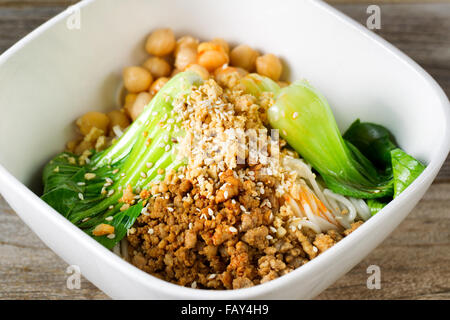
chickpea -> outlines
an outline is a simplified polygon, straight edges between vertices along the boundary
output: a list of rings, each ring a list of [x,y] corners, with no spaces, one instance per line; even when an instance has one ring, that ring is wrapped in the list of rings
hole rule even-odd
[[[79,128],[81,133],[85,136],[90,132],[93,127],[94,127],[101,130],[105,133],[107,132],[107,129],[110,121],[108,117],[108,116],[103,113],[99,112],[89,112],[80,117],[76,122],[76,123]]]
[[[219,45],[222,46],[222,47],[227,55],[231,54],[230,53],[230,49],[229,45],[224,39],[220,38],[214,38],[211,42]]]
[[[169,80],[170,79],[166,77],[162,77],[160,78],[159,78],[154,82],[150,88],[150,93],[152,96],[156,95],[156,94]]]
[[[198,64],[204,67],[211,72],[225,64],[229,63],[229,58],[224,49],[221,45],[216,44],[212,42],[206,42],[200,44],[197,50],[198,52]]]
[[[242,68],[250,72],[254,71],[256,67],[256,61],[259,55],[258,51],[253,49],[247,45],[239,45],[232,50],[230,54],[231,65]]]
[[[266,55],[258,57],[256,60],[256,69],[259,74],[270,78],[275,81],[278,81],[282,73],[282,66],[281,62],[278,57],[272,54],[266,54]]]
[[[231,67],[227,67],[225,68],[219,68],[215,70],[214,75],[216,80],[220,85],[232,88],[233,87],[238,84],[238,80],[246,76],[248,73],[247,71],[241,68]]]
[[[127,90],[132,93],[136,93],[148,90],[150,86],[153,81],[153,78],[151,74],[147,69],[140,67],[128,67],[124,69],[123,74],[124,85]]]
[[[132,120],[134,122],[143,111],[150,101],[151,101],[152,97],[149,92],[142,92],[138,94],[136,99],[133,105],[132,106],[125,109],[128,114]]]
[[[197,62],[197,49],[192,48],[192,47],[187,46],[185,47],[181,47],[175,57],[175,66],[176,68],[181,70],[185,70],[188,65],[193,64]]]
[[[177,41],[175,51],[174,53],[175,55],[176,56],[181,48],[185,48],[187,47],[195,50],[196,52],[199,44],[199,43],[198,39],[196,39],[190,36],[184,36]]]
[[[170,54],[175,48],[176,40],[173,31],[170,29],[158,29],[151,33],[147,40],[145,47],[148,53],[157,56],[162,56]]]
[[[171,71],[171,67],[169,63],[165,60],[163,58],[157,57],[151,57],[144,62],[143,67],[150,71],[150,72],[154,79],[167,76],[170,75]]]
[[[124,110],[113,110],[107,114],[110,120],[110,124],[109,126],[110,130],[114,127],[118,125],[122,130],[126,129],[130,124],[129,117],[125,114]]]
[[[125,96],[124,103],[124,109],[127,109],[127,107],[131,107],[134,103],[137,97],[137,94],[133,93],[129,93]]]
[[[201,76],[202,79],[207,80],[209,77],[210,76],[208,70],[204,67],[198,64],[191,64],[193,65],[189,65],[186,69],[186,71],[193,71],[197,73]]]

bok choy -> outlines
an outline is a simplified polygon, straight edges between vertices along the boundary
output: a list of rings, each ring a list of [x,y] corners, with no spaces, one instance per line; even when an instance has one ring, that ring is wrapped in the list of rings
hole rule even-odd
[[[329,189],[337,193],[348,196],[367,199],[384,197],[393,195],[393,184],[391,180],[382,175],[368,159],[354,146],[343,139],[331,110],[324,97],[307,83],[300,80],[281,90],[275,104],[268,110],[268,116],[271,126],[279,130],[281,135],[289,144],[295,150],[320,173]]]
[[[358,120],[350,127],[343,137],[339,130],[332,112],[325,98],[305,81],[298,81],[285,88],[275,91],[277,97],[275,103],[268,111],[269,121],[272,127],[279,130],[281,136],[320,174],[328,188],[336,193],[357,198],[368,199],[381,199],[373,202],[375,213],[384,206],[386,200],[397,196],[421,174],[425,166],[399,148],[392,133],[382,126],[371,123],[362,123]],[[258,86],[259,90],[266,90],[267,87]]]
[[[118,140],[109,148],[93,155],[89,160],[66,152],[58,155],[47,164],[43,173],[44,192],[42,199],[73,223],[107,247],[111,248],[126,235],[126,231],[131,227],[143,208],[142,201],[125,201],[122,196],[127,189],[133,194],[147,187],[154,181],[162,180],[166,171],[175,170],[184,164],[184,160],[176,159],[176,147],[179,137],[184,135],[172,106],[174,100],[182,96],[189,94],[193,86],[199,86],[203,81],[195,72],[183,72],[171,79],[158,93],[151,101],[139,117]],[[96,236],[94,230],[101,224],[112,226],[115,233]]]

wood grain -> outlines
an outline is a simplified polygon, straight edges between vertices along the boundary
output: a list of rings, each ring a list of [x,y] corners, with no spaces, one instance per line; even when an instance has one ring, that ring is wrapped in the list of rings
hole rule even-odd
[[[448,159],[435,182],[425,196],[411,214],[393,233],[389,238],[357,266],[318,297],[318,299],[450,299],[450,160]],[[66,284],[67,276],[66,271],[67,265],[40,241],[0,197],[0,299],[108,299],[108,297],[86,280],[82,280],[81,290],[68,290]],[[448,95],[450,94],[450,1],[399,1],[377,0],[366,1],[330,0],[331,4],[364,25],[367,18],[366,9],[369,4],[379,4],[382,12],[382,29],[376,32],[401,49],[419,63],[438,81]],[[9,47],[32,30],[76,1],[60,0],[0,0],[0,53]],[[368,275],[365,271],[369,265],[377,265],[381,268],[382,281],[380,290],[369,290],[366,285]]]

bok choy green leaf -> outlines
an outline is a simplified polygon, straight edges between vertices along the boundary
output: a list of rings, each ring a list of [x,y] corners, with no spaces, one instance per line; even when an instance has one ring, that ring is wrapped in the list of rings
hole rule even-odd
[[[392,168],[394,179],[394,198],[398,196],[402,192],[424,171],[426,167],[421,163],[417,160],[400,149],[398,148],[391,151],[392,164]]]
[[[342,137],[328,103],[322,95],[304,81],[298,81],[281,90],[275,103],[268,111],[269,121],[272,127],[279,130],[281,136],[308,162],[319,172],[328,187],[334,192],[348,196],[368,199],[384,197],[393,195],[393,185],[391,180],[380,174],[370,161],[354,146],[350,143],[345,141]]]
[[[112,247],[125,236],[127,229],[132,226],[142,209],[142,203],[133,203],[125,205],[121,200],[124,190],[130,186],[138,193],[139,189],[148,188],[151,183],[156,180],[162,180],[165,175],[160,173],[175,170],[186,163],[176,157],[178,139],[184,135],[177,116],[173,111],[173,100],[190,93],[192,88],[201,84],[203,80],[195,72],[183,72],[175,76],[163,87],[139,116],[115,144],[103,151],[93,155],[88,163],[81,161],[80,157],[69,153],[63,153],[57,156],[48,163],[43,172],[44,193],[42,199],[68,219],[108,248]],[[92,231],[98,224],[108,224],[114,226],[114,234],[99,236],[93,236]]]

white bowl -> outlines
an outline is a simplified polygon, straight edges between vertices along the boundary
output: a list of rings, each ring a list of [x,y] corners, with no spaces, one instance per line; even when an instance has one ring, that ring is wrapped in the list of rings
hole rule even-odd
[[[1,193],[28,226],[53,250],[68,263],[79,266],[84,276],[112,298],[153,299],[233,299],[312,298],[345,274],[386,238],[407,215],[423,195],[435,177],[449,151],[450,131],[449,101],[435,81],[415,63],[392,46],[324,3],[317,1],[230,0],[224,1],[190,0],[85,0],[49,21],[19,42],[0,57],[0,189]],[[428,164],[427,169],[408,189],[355,232],[306,265],[280,278],[252,288],[229,291],[208,291],[181,287],[158,279],[141,271],[98,244],[42,201],[29,189],[38,190],[42,166],[54,155],[60,151],[73,132],[72,121],[88,110],[109,110],[115,107],[115,91],[119,82],[122,67],[143,62],[145,55],[143,48],[144,39],[151,30],[163,26],[173,28],[178,35],[191,34],[204,39],[222,37],[234,44],[246,43],[264,52],[272,52],[282,57],[288,66],[290,79],[306,78],[328,98],[341,128],[345,129],[356,118],[384,124],[394,132],[403,149]],[[68,29],[67,25],[76,27],[76,8],[81,10],[81,29]]]

